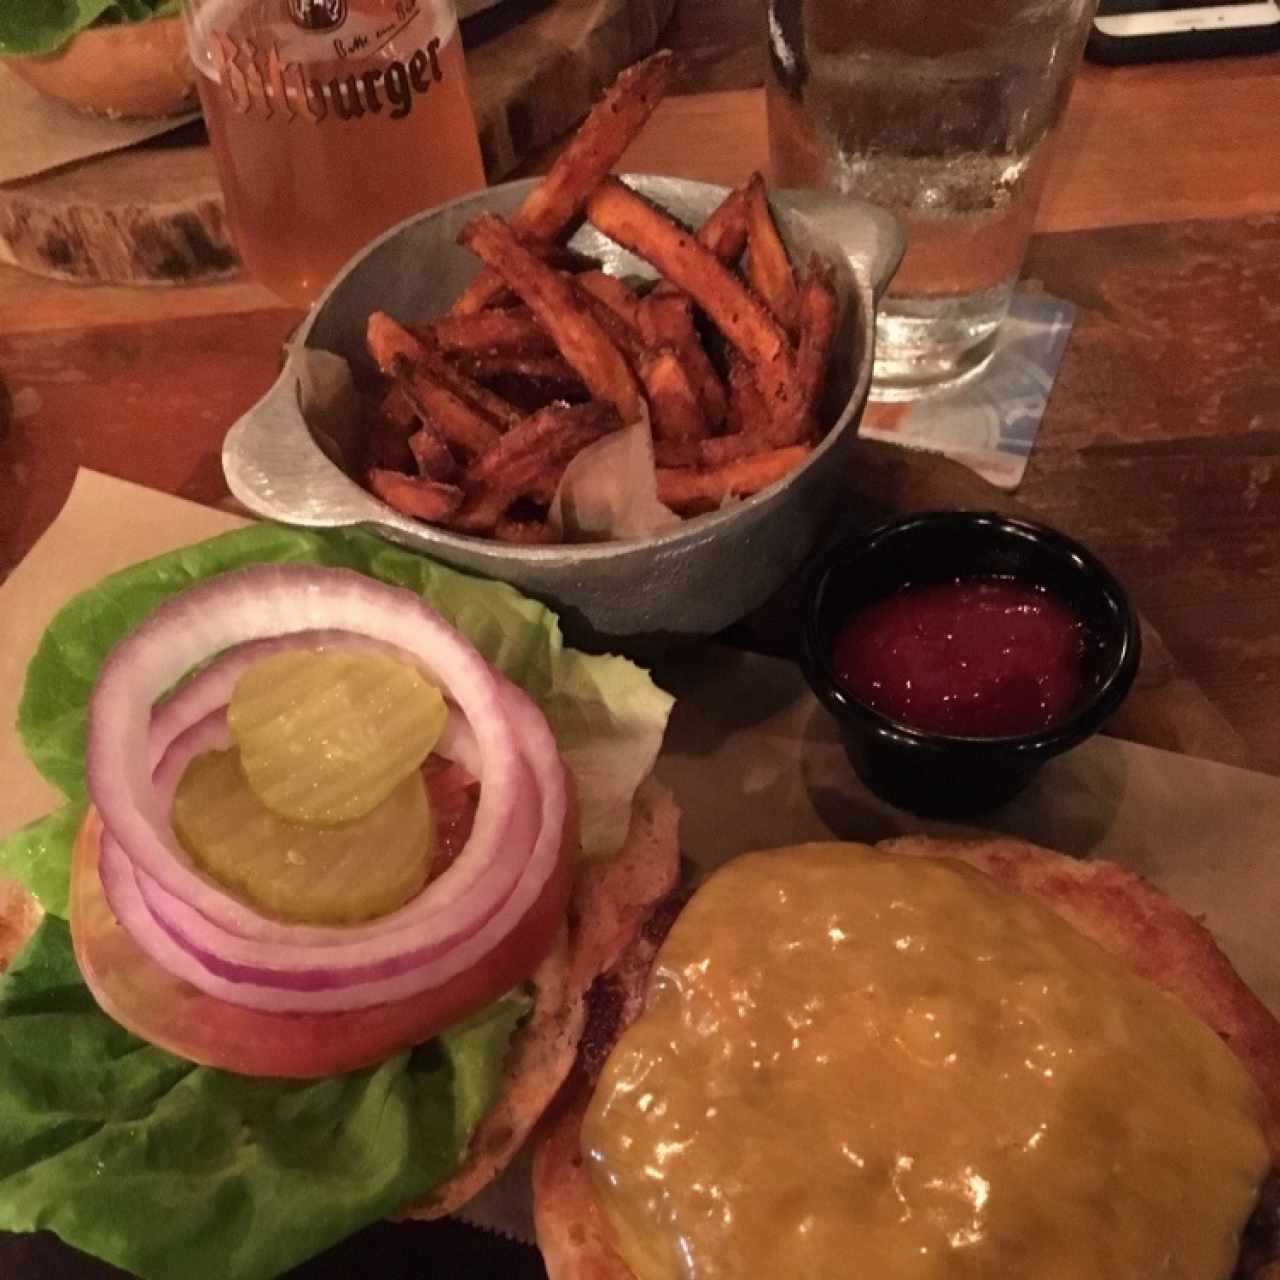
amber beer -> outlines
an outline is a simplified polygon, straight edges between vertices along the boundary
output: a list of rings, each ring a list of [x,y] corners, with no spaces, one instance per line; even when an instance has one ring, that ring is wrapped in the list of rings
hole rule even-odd
[[[224,192],[232,233],[247,270],[281,297],[302,306],[312,301],[346,260],[369,240],[409,215],[485,185],[453,0],[226,0],[202,7],[186,0],[192,48],[200,72],[200,94]]]

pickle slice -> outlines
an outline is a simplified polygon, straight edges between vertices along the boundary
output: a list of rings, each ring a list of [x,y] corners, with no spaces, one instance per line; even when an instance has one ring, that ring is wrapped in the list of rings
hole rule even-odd
[[[442,694],[413,668],[383,654],[299,650],[273,655],[249,667],[235,683],[227,716],[248,784],[267,808],[287,821],[324,826],[350,821],[369,813],[424,762],[442,732],[449,714]]]
[[[171,814],[173,829],[197,866],[232,893],[253,906],[288,921],[313,924],[349,924],[382,915],[404,904],[426,884],[432,859],[434,823],[422,776],[416,771],[394,788],[390,796],[364,817],[340,826],[321,827],[290,823],[270,812],[253,792],[241,768],[237,750],[200,754],[189,763],[176,789]]]

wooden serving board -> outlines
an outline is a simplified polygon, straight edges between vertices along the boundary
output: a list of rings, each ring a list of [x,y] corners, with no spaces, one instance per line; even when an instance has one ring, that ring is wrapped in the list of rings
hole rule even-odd
[[[170,285],[221,279],[235,274],[239,267],[225,221],[219,185],[208,145],[144,147],[106,155],[0,188],[0,259],[41,275],[74,282]],[[675,0],[556,0],[467,55],[473,102],[489,181],[502,180],[522,161],[570,129],[619,70],[652,50],[675,5]]]

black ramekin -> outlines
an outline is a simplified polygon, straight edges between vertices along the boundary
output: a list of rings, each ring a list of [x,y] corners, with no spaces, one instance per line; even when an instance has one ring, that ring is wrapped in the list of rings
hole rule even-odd
[[[1131,686],[1140,660],[1140,632],[1136,616],[1119,582],[1091,552],[1059,532],[1032,522],[987,512],[939,511],[910,515],[868,533],[842,539],[817,554],[807,570],[803,598],[803,662],[810,687],[838,722],[849,758],[860,778],[873,792],[898,807],[926,816],[962,817],[993,809],[1021,791],[1044,762],[1092,735],[1121,703]],[[955,736],[911,728],[860,701],[840,682],[833,665],[834,638],[855,610],[910,586],[995,577],[1042,588],[1074,612],[1086,626],[1082,695],[1069,716],[1051,727],[1024,735],[979,738]]]

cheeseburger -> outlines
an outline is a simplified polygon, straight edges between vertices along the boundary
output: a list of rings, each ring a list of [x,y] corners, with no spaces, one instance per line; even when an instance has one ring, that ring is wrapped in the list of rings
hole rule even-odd
[[[966,1278],[1252,1280],[1280,1275],[1280,1208],[1275,1168],[1280,1149],[1280,1025],[1243,984],[1202,927],[1137,877],[1109,863],[1079,863],[1012,840],[964,843],[916,838],[878,845],[816,844],[745,855],[712,874],[687,902],[669,901],[593,994],[582,1054],[562,1108],[534,1159],[537,1232],[552,1280],[713,1280],[750,1277]]]

